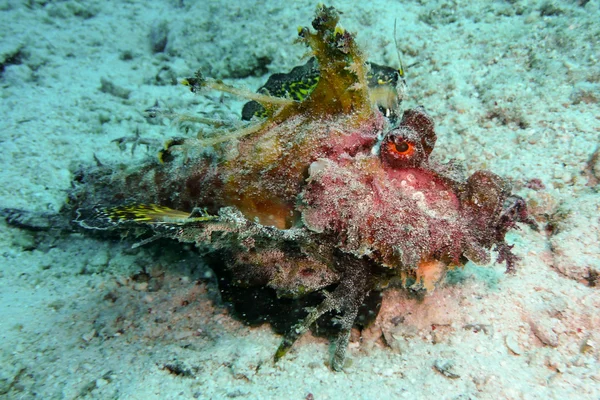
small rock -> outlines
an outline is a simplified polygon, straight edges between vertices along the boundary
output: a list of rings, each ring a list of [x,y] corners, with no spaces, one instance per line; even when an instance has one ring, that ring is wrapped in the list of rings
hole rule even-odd
[[[156,22],[151,26],[149,37],[151,48],[154,53],[161,53],[165,51],[167,45],[168,39],[169,28],[165,20],[160,22]]]
[[[505,336],[505,343],[507,347],[513,354],[518,355],[522,354],[522,351],[516,338],[514,334],[510,333]]]
[[[94,329],[88,333],[83,335],[82,338],[85,342],[90,342],[96,335],[96,330]]]
[[[122,99],[128,99],[131,93],[131,90],[121,87],[117,85],[108,79],[106,78],[101,78],[101,84],[100,91]]]
[[[101,388],[105,386],[109,383],[107,380],[100,378],[101,379],[97,379],[95,383],[96,384],[96,388]]]
[[[569,199],[563,203],[553,216],[553,230],[550,242],[553,258],[552,262],[553,266],[561,274],[587,286],[592,287],[598,286],[600,273],[600,244],[597,239],[600,229],[600,222],[597,217],[599,211],[598,206],[597,196],[592,193]],[[582,236],[581,232],[587,233]]]
[[[127,286],[129,283],[129,278],[125,276],[117,276],[115,280],[116,280],[116,283],[120,286]]]
[[[134,290],[139,291],[147,291],[148,289],[148,282],[136,282],[138,283],[134,283],[133,288]]]
[[[598,147],[590,157],[586,165],[585,172],[587,176],[588,180],[587,186],[597,186],[600,182],[600,147]]]
[[[402,352],[407,343],[407,340],[417,335],[417,329],[413,326],[400,325],[392,329],[383,329],[383,336],[386,342],[393,350],[398,352]]]
[[[458,372],[454,361],[452,360],[437,359],[434,363],[434,369],[446,377],[452,379],[457,379],[461,376]]]
[[[556,333],[552,330],[551,326],[551,322],[547,319],[536,319],[538,320],[530,319],[529,324],[535,336],[544,344],[553,347],[558,347],[558,337]]]
[[[595,343],[588,337],[583,340],[583,341],[580,346],[580,353],[584,354],[587,353],[591,353],[594,351],[595,347]]]

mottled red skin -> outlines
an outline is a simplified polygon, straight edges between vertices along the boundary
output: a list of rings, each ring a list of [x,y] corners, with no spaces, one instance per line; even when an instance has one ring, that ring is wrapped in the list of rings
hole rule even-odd
[[[377,140],[377,133],[383,129],[384,119],[380,113],[373,113],[359,119],[344,115],[329,119],[293,117],[280,124],[270,124],[254,135],[241,138],[238,142],[221,144],[213,149],[210,156],[191,157],[190,153],[200,147],[197,141],[189,139],[169,150],[175,159],[162,165],[148,165],[128,177],[132,185],[125,190],[131,202],[150,202],[164,205],[181,210],[191,210],[197,206],[207,207],[212,212],[217,212],[223,206],[234,206],[250,220],[256,220],[262,224],[283,229],[296,225],[299,217],[295,209],[298,195],[305,184],[306,170],[313,161],[324,157],[334,160],[362,153],[368,153]]]
[[[123,193],[131,202],[156,203],[183,210],[190,210],[198,206],[207,207],[213,212],[225,206],[234,206],[248,219],[282,229],[304,224],[310,231],[338,239],[334,246],[358,257],[365,255],[377,263],[393,269],[415,270],[420,262],[435,260],[458,264],[466,257],[478,263],[488,263],[490,249],[499,245],[509,266],[515,263],[503,239],[506,231],[515,226],[515,221],[528,221],[526,215],[506,213],[511,188],[502,178],[488,171],[476,171],[469,179],[459,178],[451,165],[441,165],[428,161],[436,140],[432,121],[422,107],[406,111],[399,126],[386,134],[374,155],[372,149],[383,126],[382,116],[377,112],[356,122],[352,117],[340,116],[326,123],[319,119],[294,119],[277,126],[269,126],[259,135],[244,138],[232,148],[228,143],[216,149],[216,157],[195,157],[193,163],[177,160],[161,165],[150,165],[126,177]],[[284,150],[279,146],[263,146],[273,141],[288,144]],[[186,141],[184,145],[194,146],[194,142]]]
[[[322,159],[313,164],[309,170],[308,184],[302,194],[303,204],[301,208],[304,222],[313,231],[333,233],[340,238],[339,247],[357,256],[365,255],[386,266],[406,270],[417,269],[420,262],[435,260],[458,263],[463,255],[480,262],[487,260],[487,249],[505,239],[496,234],[504,202],[509,194],[507,184],[499,177],[489,172],[478,172],[465,182],[450,178],[447,169],[430,163],[428,159],[435,142],[433,123],[422,108],[407,111],[400,126],[387,134],[381,143],[379,155],[363,154],[341,160]],[[394,145],[406,151],[398,157]]]

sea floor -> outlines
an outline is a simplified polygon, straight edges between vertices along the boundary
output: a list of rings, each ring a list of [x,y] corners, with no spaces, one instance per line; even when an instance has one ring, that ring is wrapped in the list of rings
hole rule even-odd
[[[167,242],[131,249],[131,241],[106,240],[48,225],[34,232],[0,220],[0,397],[10,399],[169,399],[173,398],[324,399],[434,398],[445,399],[600,399],[600,43],[600,1],[373,1],[367,6],[348,1],[331,2],[342,14],[342,25],[356,34],[370,61],[398,66],[393,27],[407,72],[408,91],[402,108],[424,105],[435,121],[438,138],[435,151],[440,161],[456,159],[470,172],[485,168],[510,179],[516,193],[524,197],[541,228],[538,232],[524,225],[507,237],[520,259],[516,274],[505,275],[503,265],[476,266],[470,263],[450,276],[421,302],[396,289],[385,292],[380,316],[367,330],[353,332],[348,364],[342,373],[329,369],[330,345],[325,338],[306,336],[277,365],[271,360],[281,338],[266,325],[250,328],[231,316],[221,301],[213,274],[191,248]],[[200,68],[205,74],[254,91],[273,73],[286,71],[306,61],[306,49],[293,42],[298,28],[311,22],[316,3],[301,0],[285,6],[279,1],[236,3],[225,1],[0,1],[0,146],[0,208],[56,214],[66,200],[76,170],[97,163],[132,163],[154,155],[166,138],[183,134],[167,121],[149,121],[143,112],[158,101],[164,108],[216,118],[239,119],[242,101],[216,93],[195,95],[176,83]],[[121,151],[112,140],[137,135],[147,144]]]

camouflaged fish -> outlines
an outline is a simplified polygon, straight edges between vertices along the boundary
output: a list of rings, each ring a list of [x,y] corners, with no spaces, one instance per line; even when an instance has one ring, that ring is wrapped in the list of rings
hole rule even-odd
[[[359,320],[360,310],[371,294],[394,286],[417,292],[433,290],[449,268],[458,268],[468,261],[489,263],[492,249],[498,252],[497,261],[506,263],[507,271],[514,271],[517,260],[504,236],[519,223],[535,224],[528,216],[524,200],[512,194],[508,181],[489,171],[477,171],[467,178],[454,163],[442,164],[429,159],[436,142],[434,122],[422,106],[404,111],[398,124],[385,117],[395,116],[401,97],[397,88],[402,72],[366,62],[352,34],[338,26],[339,15],[334,8],[319,5],[311,28],[301,28],[298,39],[310,48],[315,58],[285,74],[272,76],[258,93],[250,93],[204,77],[199,73],[183,82],[196,92],[212,89],[236,94],[253,101],[244,106],[244,119],[252,120],[241,128],[223,132],[216,127],[210,137],[177,138],[161,152],[161,159],[130,166],[100,166],[80,172],[66,210],[76,210],[78,224],[85,228],[142,232],[145,244],[157,236],[193,244],[214,255],[210,264],[220,277],[221,290],[253,294],[237,305],[257,314],[269,307],[300,321],[289,327],[274,357],[278,361],[289,351],[296,340],[319,321],[334,321],[338,331],[331,367],[343,370],[351,329]],[[260,294],[269,293],[269,301],[258,302]]]

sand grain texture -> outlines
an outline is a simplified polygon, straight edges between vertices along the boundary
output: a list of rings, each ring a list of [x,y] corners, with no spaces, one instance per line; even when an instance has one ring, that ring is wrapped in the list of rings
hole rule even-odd
[[[393,66],[397,62],[393,36],[394,17],[398,19],[398,39],[408,70],[409,93],[404,109],[423,104],[435,119],[438,135],[436,158],[460,160],[470,172],[485,168],[511,179],[518,194],[526,198],[543,230],[536,232],[525,226],[508,236],[521,260],[516,275],[504,275],[502,265],[468,266],[449,275],[445,284],[419,303],[399,291],[387,291],[379,318],[348,351],[352,362],[342,374],[327,368],[328,342],[319,338],[303,338],[287,358],[275,365],[270,361],[280,339],[267,326],[250,329],[226,314],[209,269],[188,249],[176,246],[163,250],[155,246],[131,249],[129,242],[114,242],[52,231],[28,232],[0,223],[0,397],[12,399],[49,398],[205,399],[242,398],[336,399],[343,398],[425,398],[588,399],[600,397],[600,187],[588,185],[589,161],[600,144],[600,5],[599,1],[519,1],[485,2],[373,2],[369,7],[344,1],[333,2],[343,13],[342,25],[357,34],[371,61]],[[297,26],[309,23],[315,4],[303,0],[287,8],[274,1],[236,5],[231,2],[139,1],[5,1],[0,2],[0,140],[1,144],[0,207],[56,212],[64,202],[75,170],[94,161],[127,163],[150,156],[142,145],[134,154],[119,151],[112,140],[138,132],[150,142],[181,134],[173,125],[149,123],[142,112],[158,100],[169,109],[219,118],[238,118],[242,102],[216,93],[195,97],[175,82],[197,69],[236,85],[257,89],[271,73],[285,71],[302,62],[305,49],[292,43]]]

